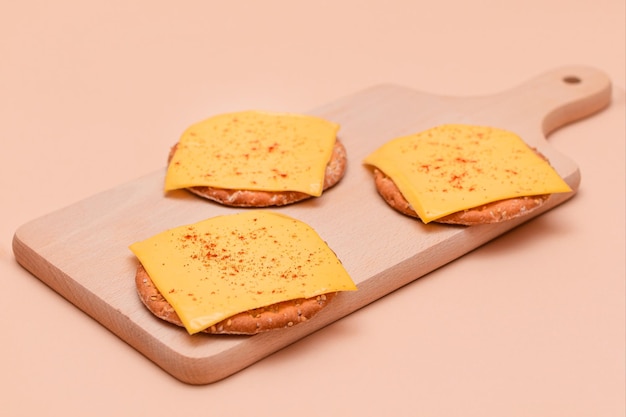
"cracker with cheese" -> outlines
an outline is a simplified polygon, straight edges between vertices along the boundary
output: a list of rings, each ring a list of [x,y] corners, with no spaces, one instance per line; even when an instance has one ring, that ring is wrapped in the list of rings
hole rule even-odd
[[[265,210],[254,210],[235,214],[217,216],[192,224],[176,227],[130,245],[130,249],[140,261],[134,281],[141,300],[151,312],[161,319],[185,327],[188,333],[251,334],[296,325],[310,319],[322,309],[341,291],[355,291],[356,286],[336,255],[313,228],[301,221],[285,215]]]
[[[165,191],[185,189],[197,195],[227,206],[240,207],[260,207],[281,206],[320,196],[326,190],[337,184],[345,174],[347,161],[346,150],[337,136],[339,125],[319,117],[288,113],[253,111],[244,111],[217,115],[190,126],[170,151],[165,181]]]
[[[491,127],[456,124],[448,124],[434,127],[425,131],[391,140],[366,157],[364,163],[373,168],[376,188],[385,201],[393,208],[404,214],[419,218],[425,223],[434,222],[465,225],[494,223],[512,219],[527,214],[541,206],[552,193],[572,192],[571,188],[550,165],[546,158],[530,147],[517,135],[508,131]]]

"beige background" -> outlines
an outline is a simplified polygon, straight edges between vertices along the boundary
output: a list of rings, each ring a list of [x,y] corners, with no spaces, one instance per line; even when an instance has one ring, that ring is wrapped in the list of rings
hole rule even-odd
[[[0,410],[6,416],[47,415],[106,416],[281,415],[562,416],[625,416],[625,238],[625,5],[623,0],[421,1],[185,1],[6,1],[0,5],[0,183],[0,277],[1,281]],[[613,103],[602,113],[556,131],[549,140],[580,164],[583,179],[579,195],[564,205],[307,338],[218,383],[198,387],[181,384],[15,264],[11,247],[12,234],[19,226],[42,215],[164,167],[167,149],[187,125],[214,113],[250,108],[304,112],[378,83],[390,82],[437,94],[458,96],[494,94],[554,67],[572,64],[593,66],[607,73],[614,83]]]

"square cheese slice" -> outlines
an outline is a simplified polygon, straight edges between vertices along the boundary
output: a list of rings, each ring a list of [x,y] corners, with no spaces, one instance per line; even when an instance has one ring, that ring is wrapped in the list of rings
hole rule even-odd
[[[298,114],[255,111],[244,111],[218,115],[199,122],[186,129],[179,140],[175,153],[168,166],[165,181],[165,191],[198,186],[206,186],[223,189],[269,191],[296,191],[315,196],[322,195],[326,167],[331,157],[339,125],[318,117]]]
[[[448,124],[435,127],[419,133],[397,138],[386,143],[365,158],[364,163],[376,167],[392,179],[405,198],[423,221],[427,223],[452,213],[509,198],[566,192],[570,192],[571,188],[546,161],[533,150],[517,135],[508,131],[491,127],[455,124]]]
[[[356,290],[356,286],[335,254],[321,237],[307,224],[282,214],[260,210],[254,210],[235,214],[218,216],[195,223],[174,228],[130,245],[130,249],[140,261],[157,288],[174,309],[190,334],[196,333],[237,313],[297,298],[308,298],[331,292]]]

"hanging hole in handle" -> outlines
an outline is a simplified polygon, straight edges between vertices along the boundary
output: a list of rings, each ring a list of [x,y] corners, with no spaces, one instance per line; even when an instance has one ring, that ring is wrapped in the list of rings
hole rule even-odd
[[[565,76],[564,78],[563,76],[563,81],[568,84],[578,84],[582,82],[582,81],[579,77],[575,76]]]

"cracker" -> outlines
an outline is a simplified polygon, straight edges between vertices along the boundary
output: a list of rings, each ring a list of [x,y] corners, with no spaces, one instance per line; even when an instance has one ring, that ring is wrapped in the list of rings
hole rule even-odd
[[[311,195],[305,193],[293,191],[279,191],[275,192],[267,191],[226,189],[206,186],[187,187],[187,190],[198,196],[211,200],[224,205],[235,207],[259,207],[282,206],[294,203],[311,198]],[[327,190],[337,184],[345,174],[347,162],[347,156],[345,147],[337,138],[331,156],[331,157],[326,167],[323,188],[323,190]],[[168,158],[168,164],[174,154],[177,145],[173,145]]]
[[[471,225],[495,223],[512,219],[529,213],[535,210],[545,203],[550,195],[538,195],[536,196],[520,197],[501,200],[493,202],[477,207],[464,210],[445,216],[433,221],[440,223],[463,225]],[[392,179],[378,169],[374,169],[374,179],[376,187],[379,193],[389,206],[400,212],[409,216],[419,218],[419,216],[404,197]]]
[[[276,329],[287,328],[306,321],[310,319],[321,310],[335,297],[336,293],[329,293],[311,298],[290,300],[236,314],[204,330],[203,333],[218,334],[227,334],[250,335]],[[173,308],[161,294],[141,264],[137,268],[135,283],[139,297],[148,310],[161,319],[176,325],[183,327],[183,323]]]

